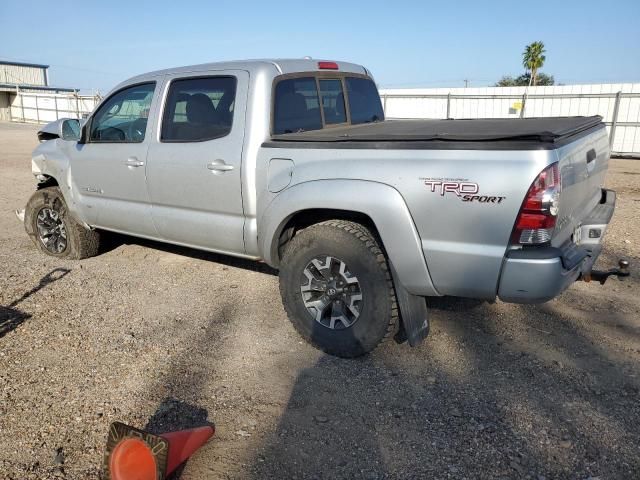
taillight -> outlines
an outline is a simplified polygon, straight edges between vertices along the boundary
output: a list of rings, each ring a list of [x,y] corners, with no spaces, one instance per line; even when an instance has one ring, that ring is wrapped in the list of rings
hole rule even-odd
[[[551,239],[552,234],[555,227],[559,208],[561,185],[558,163],[554,163],[543,170],[534,181],[528,191],[519,213],[512,236],[512,243],[527,245],[548,243]]]

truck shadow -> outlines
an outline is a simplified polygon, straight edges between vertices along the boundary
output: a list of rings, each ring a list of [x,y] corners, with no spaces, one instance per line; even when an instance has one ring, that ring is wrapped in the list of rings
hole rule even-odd
[[[71,270],[63,268],[56,268],[40,279],[38,284],[28,291],[22,294],[23,295],[6,306],[0,306],[0,338],[16,328],[25,321],[32,317],[26,313],[15,307],[31,296],[52,283],[61,279],[68,274]]]
[[[231,267],[277,276],[278,272],[266,264],[258,261],[209,252],[181,246],[150,240],[109,232],[102,232],[103,236],[101,240],[100,250],[100,254],[105,254],[125,245],[137,245],[156,250],[206,261],[212,262]]]
[[[599,336],[619,333],[619,324],[633,324],[623,312],[636,309],[632,304],[602,313],[579,307],[580,292],[568,292],[559,299],[541,306],[520,306],[444,297],[431,302],[432,334],[423,345],[415,349],[388,343],[366,357],[348,361],[324,355],[308,368],[298,369],[304,349],[278,351],[280,357],[265,362],[271,371],[263,373],[284,382],[290,372],[297,376],[277,426],[250,444],[226,439],[232,450],[218,453],[219,443],[204,448],[198,460],[222,458],[223,466],[193,464],[194,471],[215,471],[217,478],[234,478],[223,471],[229,459],[248,458],[247,478],[527,478],[586,478],[605,474],[607,478],[640,478],[640,415],[636,357],[627,358]],[[238,307],[232,302],[225,304],[205,330],[187,335],[188,350],[169,357],[170,370],[154,381],[147,389],[160,405],[147,426],[158,433],[171,425],[194,426],[194,422],[180,422],[181,403],[187,405],[186,419],[205,419],[207,412],[192,405],[205,404],[212,385],[201,363],[225,354],[218,351],[213,355],[213,347],[228,347],[223,331],[239,318]],[[599,334],[587,327],[599,315],[604,316]],[[179,253],[182,247],[170,247],[164,251]],[[249,399],[252,410],[261,400]]]
[[[299,372],[285,410],[275,431],[268,435],[251,468],[253,478],[500,478],[584,478],[606,474],[607,478],[637,478],[640,474],[640,411],[637,401],[640,390],[634,364],[597,342],[590,331],[584,329],[579,318],[569,317],[552,303],[545,306],[509,306],[509,313],[520,322],[504,327],[501,317],[506,307],[449,299],[443,299],[433,315],[432,337],[416,349],[390,344],[358,360],[343,360],[327,356]],[[615,311],[609,314],[614,323],[621,321]],[[561,297],[562,305],[572,299]]]

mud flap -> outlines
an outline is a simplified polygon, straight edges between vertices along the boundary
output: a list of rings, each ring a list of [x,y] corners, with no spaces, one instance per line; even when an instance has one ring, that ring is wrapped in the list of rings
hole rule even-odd
[[[427,336],[429,332],[429,327],[428,312],[425,297],[417,296],[409,293],[400,281],[396,272],[391,264],[392,275],[395,289],[396,297],[400,311],[401,325],[398,334],[396,334],[395,339],[398,343],[408,342],[411,347],[419,345]]]

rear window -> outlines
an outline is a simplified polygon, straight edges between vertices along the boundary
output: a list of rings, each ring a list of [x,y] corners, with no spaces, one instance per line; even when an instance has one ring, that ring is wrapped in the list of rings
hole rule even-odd
[[[380,98],[376,87],[372,79],[357,77],[323,78],[309,77],[283,79],[276,84],[275,93],[273,134],[280,134],[322,129],[324,126],[348,123],[348,111],[350,111],[351,124],[359,124],[385,120]]]
[[[323,125],[319,105],[319,99],[315,77],[299,78],[282,80],[277,84],[275,94],[274,127],[274,133],[279,134],[321,129]]]
[[[320,79],[319,81],[323,112],[326,124],[335,124],[344,123],[347,121],[343,90],[342,89],[342,83],[340,79]]]
[[[384,114],[379,94],[373,81],[364,78],[350,77],[346,77],[345,81],[348,94],[351,117],[351,124],[358,124],[380,121],[384,120]]]

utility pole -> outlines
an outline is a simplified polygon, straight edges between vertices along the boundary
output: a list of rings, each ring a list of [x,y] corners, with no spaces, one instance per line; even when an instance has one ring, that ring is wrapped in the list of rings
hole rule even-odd
[[[466,88],[467,88],[470,80],[466,79],[464,79],[465,87]]]

